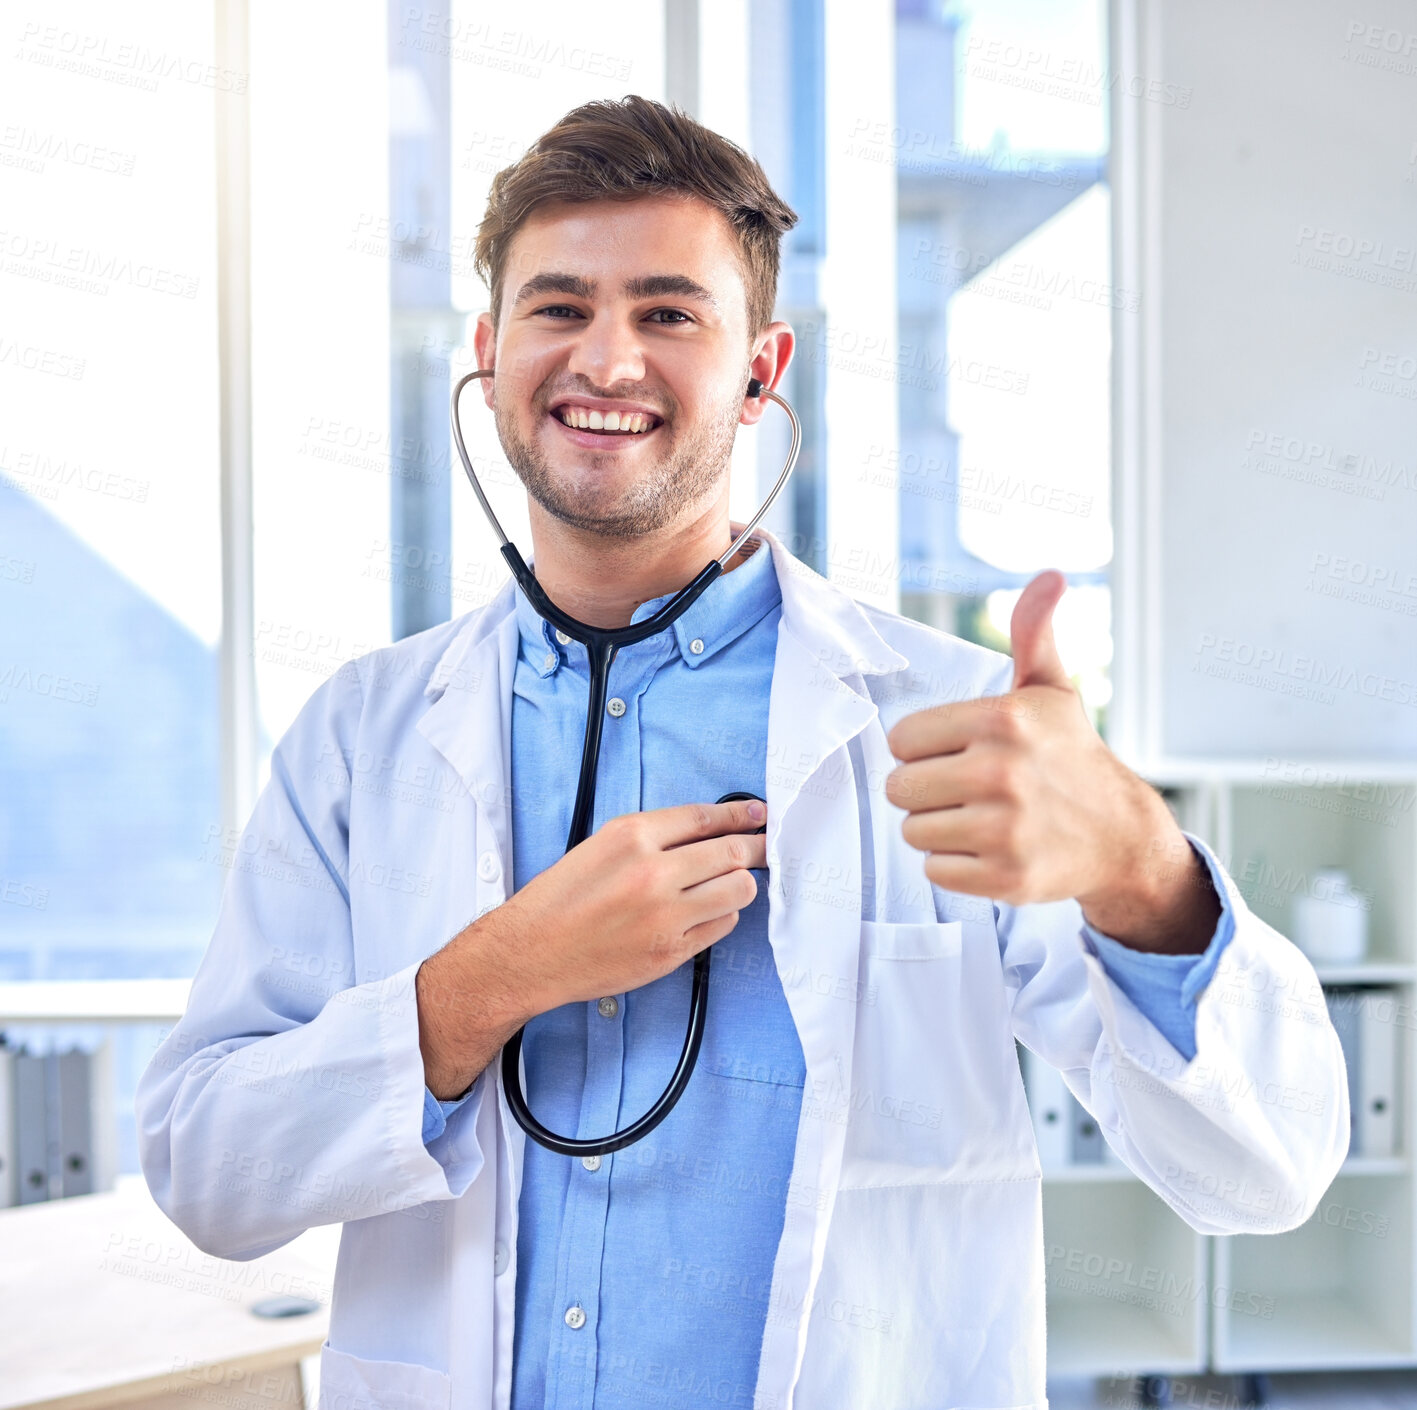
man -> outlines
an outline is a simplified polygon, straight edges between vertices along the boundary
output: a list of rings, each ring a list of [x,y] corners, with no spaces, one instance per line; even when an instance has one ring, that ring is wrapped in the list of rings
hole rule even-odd
[[[1041,1177],[1013,1040],[1058,1066],[1126,1164],[1197,1230],[1283,1231],[1307,1219],[1347,1153],[1348,1107],[1342,1056],[1312,970],[1294,946],[1250,913],[1218,861],[1095,736],[1058,658],[1049,626],[1062,575],[1034,580],[1013,614],[1013,659],[853,602],[763,534],[669,631],[622,651],[613,665],[593,835],[563,858],[587,699],[586,658],[509,584],[487,607],[352,662],[317,690],[279,746],[243,843],[264,865],[233,875],[187,1011],[145,1073],[138,1100],[143,1168],[159,1204],[207,1252],[250,1259],[317,1223],[345,1223],[321,1392],[330,1406],[1041,1406],[1044,1402]],[[554,602],[595,626],[642,620],[730,544],[727,466],[735,432],[768,409],[744,388],[778,384],[793,352],[791,328],[772,319],[780,235],[794,222],[753,160],[682,115],[633,97],[577,108],[495,180],[477,251],[493,297],[474,340],[502,444],[529,491],[535,574]],[[652,1135],[610,1157],[569,1160],[527,1140],[508,1114],[497,1052],[524,1025],[524,1084],[534,1114],[562,1134],[600,1137],[641,1115],[666,1083],[683,1038],[691,956],[714,945],[713,983],[701,1062],[680,1104]],[[712,804],[730,790],[766,798],[766,822],[747,804]]]

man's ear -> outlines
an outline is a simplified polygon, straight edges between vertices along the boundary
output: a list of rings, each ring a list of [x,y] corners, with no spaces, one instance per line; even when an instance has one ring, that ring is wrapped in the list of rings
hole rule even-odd
[[[474,335],[474,351],[477,368],[482,369],[495,366],[496,336],[489,311],[478,314]],[[494,409],[495,378],[481,378],[479,382],[486,405],[489,409]]]
[[[763,330],[753,342],[754,350],[749,369],[750,375],[770,390],[775,390],[791,361],[795,348],[795,336],[789,324],[777,320]],[[740,425],[755,425],[761,419],[768,407],[766,399],[745,397]]]

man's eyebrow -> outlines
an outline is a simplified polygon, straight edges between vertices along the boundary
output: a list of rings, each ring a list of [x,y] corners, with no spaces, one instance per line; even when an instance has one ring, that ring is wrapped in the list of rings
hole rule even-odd
[[[659,274],[627,280],[623,288],[630,298],[677,297],[700,301],[718,313],[718,304],[711,292],[689,277],[678,274]]]
[[[523,284],[516,294],[513,307],[541,295],[555,293],[566,294],[586,299],[593,297],[596,286],[595,282],[570,273],[544,272],[534,276]]]
[[[679,297],[702,302],[717,313],[720,307],[711,292],[696,281],[682,274],[657,274],[630,279],[624,283],[624,292],[632,299],[659,297]],[[513,308],[541,295],[559,293],[590,300],[598,287],[596,282],[575,274],[551,271],[537,274],[523,284],[515,296]]]

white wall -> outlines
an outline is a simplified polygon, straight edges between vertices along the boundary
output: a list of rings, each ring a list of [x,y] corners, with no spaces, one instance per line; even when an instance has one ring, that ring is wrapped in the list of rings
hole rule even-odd
[[[1323,759],[1386,762],[1417,756],[1417,194],[1417,8],[1392,0],[1357,7],[1324,0],[1165,3],[1117,0],[1113,50],[1117,284],[1140,291],[1139,312],[1117,314],[1118,696],[1112,743],[1130,759]]]

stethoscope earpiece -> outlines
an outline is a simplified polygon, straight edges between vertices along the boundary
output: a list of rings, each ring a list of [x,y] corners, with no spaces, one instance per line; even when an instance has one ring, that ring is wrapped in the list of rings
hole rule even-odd
[[[746,396],[748,398],[760,398],[763,391],[763,383],[758,379],[752,377],[749,381]]]

